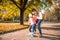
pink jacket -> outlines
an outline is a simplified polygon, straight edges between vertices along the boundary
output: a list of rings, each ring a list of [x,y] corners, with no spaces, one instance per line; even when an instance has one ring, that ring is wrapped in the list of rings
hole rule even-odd
[[[33,23],[36,24],[37,18],[35,15],[33,18]]]

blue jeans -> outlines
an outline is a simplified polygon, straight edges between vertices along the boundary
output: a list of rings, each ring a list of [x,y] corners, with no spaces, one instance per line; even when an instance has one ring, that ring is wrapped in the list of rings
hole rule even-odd
[[[30,32],[34,32],[36,27],[36,24],[31,25],[29,26],[29,30]]]
[[[38,19],[37,25],[38,23],[38,28],[39,34],[43,35],[42,34],[41,27],[40,27],[42,20],[43,19]]]

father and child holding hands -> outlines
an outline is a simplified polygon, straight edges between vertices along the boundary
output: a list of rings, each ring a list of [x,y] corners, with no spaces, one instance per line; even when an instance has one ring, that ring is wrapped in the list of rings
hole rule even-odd
[[[31,38],[34,37],[34,33],[36,30],[36,23],[38,25],[37,28],[38,26],[39,37],[42,37],[42,34],[41,27],[40,27],[43,17],[41,10],[39,13],[36,9],[32,9],[32,12],[28,15],[29,19],[28,18],[29,29],[29,33],[30,31],[29,35]]]

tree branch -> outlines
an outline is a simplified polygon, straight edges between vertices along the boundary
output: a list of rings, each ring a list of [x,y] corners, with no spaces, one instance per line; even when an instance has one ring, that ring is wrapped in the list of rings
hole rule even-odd
[[[18,7],[18,5],[14,0],[10,0],[20,9],[21,9],[19,5]]]
[[[26,5],[28,1],[29,0],[24,0],[23,9],[25,10],[26,9]]]
[[[23,9],[25,7],[28,1],[29,0],[24,0]]]

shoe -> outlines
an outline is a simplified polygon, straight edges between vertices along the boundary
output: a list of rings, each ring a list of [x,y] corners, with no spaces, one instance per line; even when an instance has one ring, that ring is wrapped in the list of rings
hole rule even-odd
[[[33,32],[30,32],[29,35],[30,38],[33,38]]]
[[[43,37],[41,36],[43,35],[39,35],[39,38]]]
[[[36,34],[36,31],[33,33]]]

